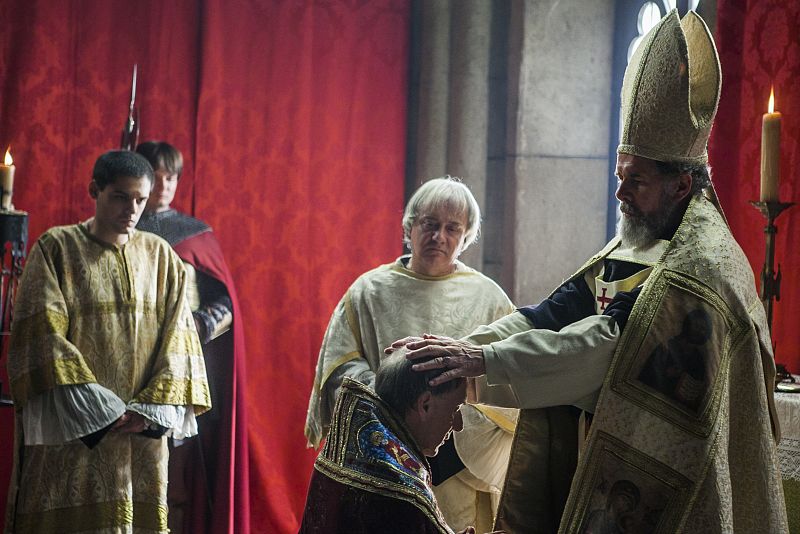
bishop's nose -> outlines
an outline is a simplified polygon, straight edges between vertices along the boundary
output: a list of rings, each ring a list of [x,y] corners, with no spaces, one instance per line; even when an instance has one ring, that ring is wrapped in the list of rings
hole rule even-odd
[[[630,200],[627,194],[627,189],[625,186],[625,182],[621,181],[616,189],[615,196],[618,200],[622,201],[626,201],[626,202]]]

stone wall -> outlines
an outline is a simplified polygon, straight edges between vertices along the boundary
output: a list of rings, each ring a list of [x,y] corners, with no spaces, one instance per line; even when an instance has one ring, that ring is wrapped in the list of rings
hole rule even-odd
[[[605,221],[608,202],[608,160],[612,43],[614,12],[614,0],[518,0],[491,2],[480,0],[422,0],[415,5],[410,104],[409,161],[406,186],[410,193],[424,180],[445,174],[462,176],[475,193],[485,213],[481,240],[463,255],[462,260],[497,280],[517,304],[537,303],[606,241]]]

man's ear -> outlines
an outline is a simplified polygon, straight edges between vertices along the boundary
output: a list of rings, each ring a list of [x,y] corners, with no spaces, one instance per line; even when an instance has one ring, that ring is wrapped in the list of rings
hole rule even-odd
[[[685,172],[680,174],[679,174],[676,180],[676,185],[674,194],[676,203],[685,199],[691,192],[693,179],[690,173]]]
[[[432,395],[430,391],[425,391],[417,398],[413,405],[414,411],[417,412],[419,418],[424,421],[426,418],[431,408]]]
[[[89,194],[92,198],[96,199],[97,198],[99,193],[99,189],[95,181],[92,180],[89,184],[88,188]]]

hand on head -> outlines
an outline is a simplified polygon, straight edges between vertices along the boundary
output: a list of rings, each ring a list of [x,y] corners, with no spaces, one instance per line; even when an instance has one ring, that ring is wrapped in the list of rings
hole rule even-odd
[[[459,377],[475,377],[483,375],[486,371],[482,348],[477,345],[443,336],[424,334],[422,338],[416,337],[407,337],[394,342],[385,352],[390,353],[397,349],[404,347],[408,350],[406,357],[411,360],[427,358],[433,358],[428,361],[413,365],[414,371],[424,371],[436,369],[448,369],[444,372],[429,382],[432,387]]]
[[[426,333],[421,336],[408,336],[394,342],[383,351],[387,354],[392,354],[395,350],[406,347],[410,350],[413,350],[425,346],[425,341],[430,340],[446,340],[453,341],[453,339],[446,336],[439,336]]]
[[[424,339],[423,337],[413,336],[409,336],[393,342],[390,346],[385,348],[384,351],[385,354],[392,354],[397,350],[406,347],[408,344],[420,341]]]

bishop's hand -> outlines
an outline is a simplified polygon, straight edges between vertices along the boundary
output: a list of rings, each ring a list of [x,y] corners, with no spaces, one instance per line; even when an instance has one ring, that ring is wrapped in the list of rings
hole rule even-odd
[[[411,360],[429,359],[413,366],[414,371],[424,371],[436,369],[446,369],[443,373],[430,381],[430,386],[436,386],[453,379],[463,377],[476,377],[486,374],[485,362],[481,346],[464,341],[457,340],[444,336],[425,334],[422,339],[416,338],[409,338],[393,343],[391,347],[398,348],[404,346],[408,350],[406,357]],[[398,346],[394,345],[406,341]]]
[[[390,346],[385,348],[384,351],[385,354],[392,354],[397,350],[407,346],[410,343],[414,342],[423,341],[424,339],[423,337],[415,336],[409,336],[393,342]],[[428,333],[424,335],[429,335]]]

